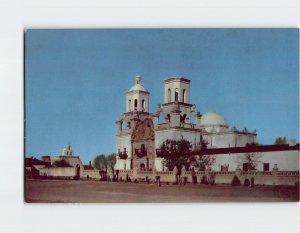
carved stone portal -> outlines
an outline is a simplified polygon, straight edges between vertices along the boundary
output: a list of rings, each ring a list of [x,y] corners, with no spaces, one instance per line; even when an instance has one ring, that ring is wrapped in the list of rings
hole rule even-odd
[[[154,142],[155,136],[153,123],[151,119],[149,118],[148,118],[143,121],[138,119],[136,122],[135,126],[132,133],[132,147],[133,159],[132,164],[134,169],[141,170],[153,170],[154,168],[154,164],[155,148]]]

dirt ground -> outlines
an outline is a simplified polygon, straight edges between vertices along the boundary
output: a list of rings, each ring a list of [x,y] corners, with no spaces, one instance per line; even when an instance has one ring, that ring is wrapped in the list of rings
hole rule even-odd
[[[159,203],[197,202],[276,202],[299,201],[299,191],[296,187],[268,186],[257,186],[252,188],[243,186],[235,187],[227,185],[220,185],[210,186],[197,184],[197,185],[190,184],[182,185],[170,185],[162,184],[162,187],[155,184],[135,183],[118,183],[94,181],[78,181],[56,180],[25,180],[25,201],[31,203],[37,202],[48,203],[94,203],[136,203],[155,202]]]

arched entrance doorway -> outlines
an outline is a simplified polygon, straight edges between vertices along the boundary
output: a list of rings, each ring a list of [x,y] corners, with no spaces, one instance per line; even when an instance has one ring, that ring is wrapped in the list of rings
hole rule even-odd
[[[244,184],[244,186],[250,186],[250,182],[249,179],[245,179]]]

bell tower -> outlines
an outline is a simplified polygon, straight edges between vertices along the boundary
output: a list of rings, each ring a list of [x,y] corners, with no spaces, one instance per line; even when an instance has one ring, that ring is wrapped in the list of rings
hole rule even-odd
[[[139,112],[149,112],[149,93],[143,85],[142,86],[141,79],[142,79],[141,76],[137,75],[135,78],[135,83],[131,88],[126,94],[126,112],[138,111]]]
[[[164,94],[165,92],[164,99],[164,103],[171,103],[175,102],[184,103],[189,103],[190,84],[190,80],[184,78],[176,77],[172,77],[174,78],[170,78],[164,81]]]

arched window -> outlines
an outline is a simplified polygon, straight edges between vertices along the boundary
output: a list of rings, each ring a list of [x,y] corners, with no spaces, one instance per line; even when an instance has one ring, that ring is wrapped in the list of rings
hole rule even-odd
[[[131,98],[128,103],[128,110],[131,111]]]
[[[186,91],[187,90],[183,89],[183,93],[182,100],[183,104],[186,100]]]
[[[135,99],[134,102],[134,107],[136,110],[137,106],[137,99]]]
[[[167,99],[168,97],[167,101],[170,102],[171,102],[171,89],[169,87],[168,92],[168,94]]]
[[[176,88],[175,91],[175,102],[179,100],[178,97],[179,99],[178,92],[178,88]]]
[[[145,100],[143,98],[142,103],[142,111],[146,110],[145,109]]]

